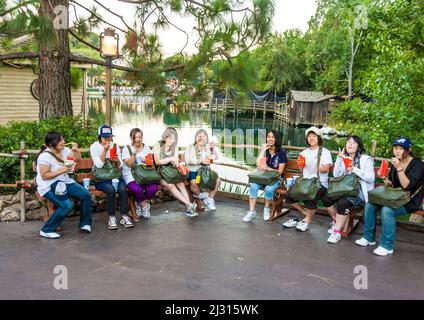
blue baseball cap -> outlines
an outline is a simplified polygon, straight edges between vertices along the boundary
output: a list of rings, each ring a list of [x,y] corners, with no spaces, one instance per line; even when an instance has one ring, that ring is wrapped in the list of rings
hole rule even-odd
[[[98,135],[103,138],[109,138],[113,136],[112,132],[112,128],[111,127],[106,125],[103,125],[98,128]]]
[[[398,145],[404,148],[409,148],[413,145],[412,144],[409,138],[401,137],[400,137],[396,139],[395,140],[393,144],[394,146]]]

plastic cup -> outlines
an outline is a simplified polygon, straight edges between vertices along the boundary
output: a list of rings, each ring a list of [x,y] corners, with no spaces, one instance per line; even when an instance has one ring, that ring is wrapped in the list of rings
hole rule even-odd
[[[110,159],[113,160],[115,158],[117,150],[116,144],[115,143],[111,149],[110,147]]]
[[[298,166],[301,167],[305,167],[306,161],[305,157],[303,155],[299,155],[298,160]]]
[[[288,189],[292,187],[294,184],[294,179],[292,178],[287,178],[286,181],[286,185]]]
[[[343,158],[344,164],[345,166],[348,171],[350,171],[352,169],[353,159],[349,157],[345,157]]]
[[[83,178],[83,184],[84,188],[88,190],[89,188],[90,182],[90,178]]]
[[[112,184],[115,189],[116,192],[118,190],[119,180],[120,179],[112,179]]]
[[[380,170],[381,177],[387,177],[388,169],[388,162],[384,160],[382,160]]]
[[[153,163],[152,154],[150,153],[146,155],[145,159],[146,165],[150,166],[154,164]]]

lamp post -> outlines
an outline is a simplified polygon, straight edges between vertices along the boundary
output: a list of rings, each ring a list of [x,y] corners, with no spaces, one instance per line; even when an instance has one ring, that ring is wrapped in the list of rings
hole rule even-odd
[[[106,124],[111,126],[112,122],[111,103],[112,105],[111,92],[111,66],[113,60],[119,57],[119,36],[115,32],[114,28],[106,28],[100,35],[100,55],[105,59],[107,64],[106,71]]]

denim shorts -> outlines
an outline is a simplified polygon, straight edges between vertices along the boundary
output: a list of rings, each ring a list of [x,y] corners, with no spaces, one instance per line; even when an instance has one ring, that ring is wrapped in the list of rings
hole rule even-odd
[[[198,172],[197,174],[197,171],[191,171],[189,172],[188,181],[190,181],[195,180],[197,176]]]

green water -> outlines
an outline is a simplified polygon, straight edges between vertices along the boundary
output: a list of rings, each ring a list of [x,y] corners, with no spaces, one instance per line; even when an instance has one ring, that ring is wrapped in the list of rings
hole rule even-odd
[[[261,146],[265,141],[266,130],[275,129],[282,135],[283,145],[306,147],[304,134],[307,127],[295,127],[281,121],[273,119],[271,114],[265,117],[260,111],[255,116],[251,114],[244,114],[234,115],[233,113],[211,112],[207,110],[198,111],[187,108],[165,107],[155,107],[154,103],[148,97],[126,96],[113,96],[112,125],[116,142],[121,145],[130,144],[129,133],[132,128],[139,127],[143,132],[144,143],[152,145],[160,139],[165,128],[171,126],[176,128],[179,136],[178,141],[179,146],[184,147],[193,143],[195,132],[202,127],[211,135],[217,136],[218,140],[227,144],[237,142],[238,148],[220,148],[223,155],[221,161],[253,167],[258,151],[251,148],[242,149],[245,143]],[[97,98],[90,98],[88,103],[89,109],[88,114],[89,118],[97,118],[104,121],[105,107],[105,98]],[[223,175],[237,181],[248,182],[246,173],[238,170],[220,167],[216,170]],[[225,136],[223,130],[232,134],[238,132],[243,137],[243,141]],[[336,142],[332,140],[327,140],[324,145],[330,149],[335,149]]]

